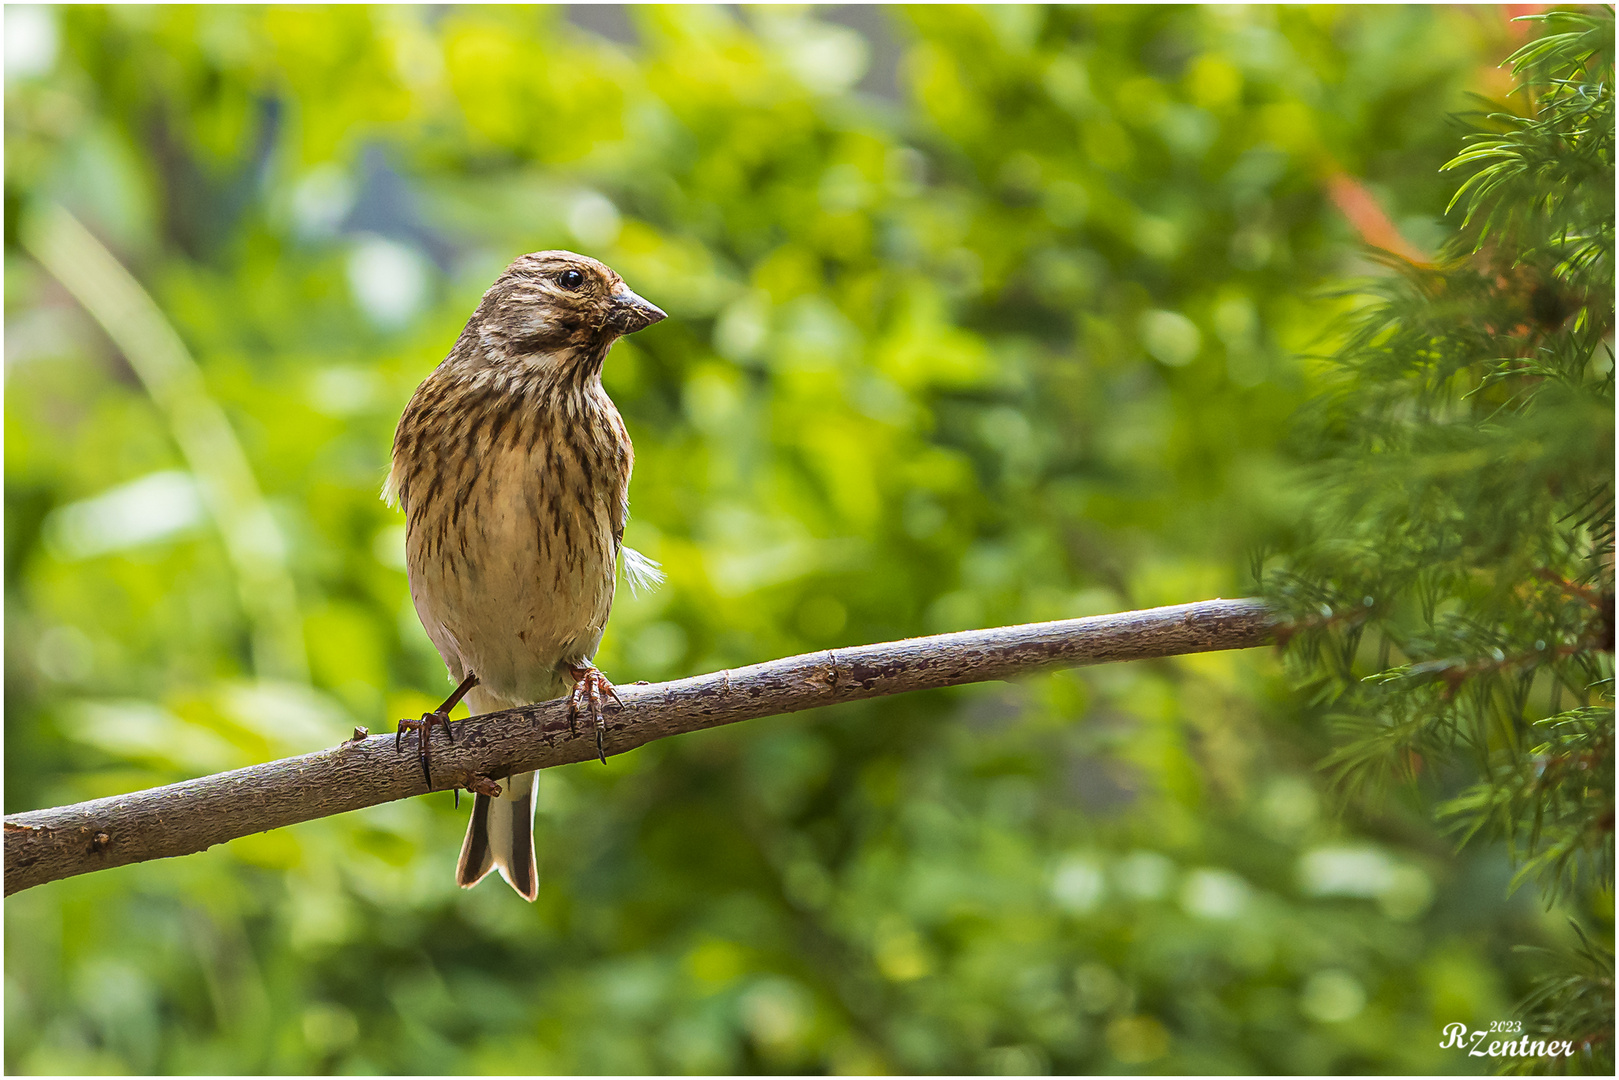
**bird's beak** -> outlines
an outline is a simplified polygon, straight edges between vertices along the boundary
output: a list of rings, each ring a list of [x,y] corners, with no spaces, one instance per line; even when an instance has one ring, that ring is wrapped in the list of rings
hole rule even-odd
[[[611,294],[612,307],[607,320],[609,326],[621,335],[633,333],[661,321],[667,317],[666,313],[626,287],[621,287]]]

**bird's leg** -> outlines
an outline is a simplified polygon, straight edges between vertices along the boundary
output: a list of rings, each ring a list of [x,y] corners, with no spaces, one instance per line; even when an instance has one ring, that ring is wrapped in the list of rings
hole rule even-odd
[[[599,670],[587,660],[578,665],[568,664],[563,666],[576,682],[569,697],[569,713],[570,733],[577,734],[577,719],[582,706],[587,707],[595,727],[598,756],[602,763],[606,761],[604,745],[605,726],[604,711],[604,697],[610,697],[622,709],[622,703],[613,686]]]
[[[419,731],[419,759],[428,787],[432,786],[430,767],[430,737],[433,727],[442,727],[452,744],[454,740],[449,714],[468,692],[478,684],[478,676],[469,673],[452,694],[436,709],[423,715],[419,720],[400,720],[396,730],[396,752],[401,749],[403,734],[407,731]]]

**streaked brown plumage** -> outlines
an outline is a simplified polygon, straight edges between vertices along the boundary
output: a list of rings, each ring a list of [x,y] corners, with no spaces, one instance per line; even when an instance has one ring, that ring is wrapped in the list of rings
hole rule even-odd
[[[522,255],[491,285],[448,356],[417,388],[398,425],[385,495],[398,501],[407,516],[406,559],[412,598],[423,625],[456,682],[474,682],[465,699],[475,714],[556,698],[574,688],[576,704],[612,690],[590,664],[608,618],[625,524],[634,451],[622,420],[599,381],[604,359],[614,340],[665,318],[664,313],[629,290],[615,272],[595,260],[563,250]],[[495,867],[518,892],[532,901],[537,887],[532,844],[533,772],[507,779],[498,798],[479,793],[457,871],[460,884],[469,887]],[[411,723],[425,747],[438,716]]]

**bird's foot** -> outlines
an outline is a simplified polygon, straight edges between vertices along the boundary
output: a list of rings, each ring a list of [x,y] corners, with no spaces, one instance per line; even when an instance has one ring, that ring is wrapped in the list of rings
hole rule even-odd
[[[582,708],[587,710],[596,730],[596,740],[599,759],[605,764],[606,759],[604,746],[605,724],[605,699],[609,697],[622,709],[622,703],[615,689],[605,676],[589,661],[581,665],[568,665],[564,668],[576,681],[569,698],[569,717],[570,733],[577,734],[577,720]]]
[[[403,734],[408,731],[419,732],[419,759],[427,786],[432,789],[430,739],[432,728],[441,726],[452,744],[454,743],[453,729],[446,711],[442,709],[422,714],[419,720],[401,719],[396,730],[396,752],[402,749]]]
[[[468,674],[449,697],[435,710],[423,714],[420,720],[400,720],[396,729],[396,753],[402,748],[402,736],[407,731],[419,731],[419,757],[428,789],[432,788],[430,761],[430,737],[433,726],[442,726],[451,743],[454,739],[449,713],[479,681],[477,674]]]

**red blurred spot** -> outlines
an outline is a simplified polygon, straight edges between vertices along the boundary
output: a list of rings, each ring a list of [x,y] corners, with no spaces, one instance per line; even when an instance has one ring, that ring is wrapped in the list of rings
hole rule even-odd
[[[1535,24],[1528,22],[1518,22],[1512,21],[1524,16],[1542,13],[1556,6],[1552,4],[1502,4],[1506,18],[1509,31],[1516,38],[1525,39],[1533,32]]]
[[[1334,171],[1328,174],[1326,181],[1330,197],[1366,244],[1387,251],[1415,264],[1427,265],[1431,259],[1402,235],[1372,193],[1358,180],[1340,171]]]

